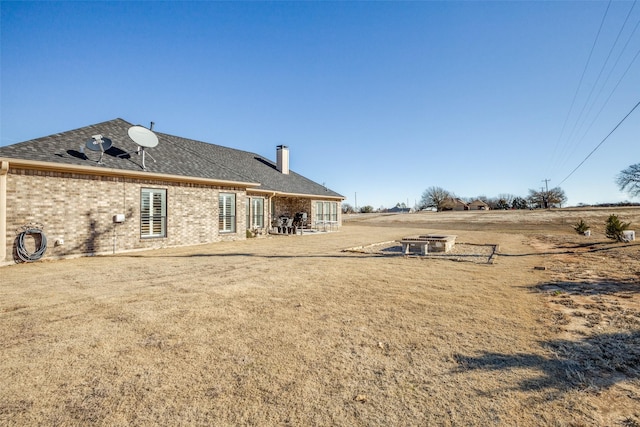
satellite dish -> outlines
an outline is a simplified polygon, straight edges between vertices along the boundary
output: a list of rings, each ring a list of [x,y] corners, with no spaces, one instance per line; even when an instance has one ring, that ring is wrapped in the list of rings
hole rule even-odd
[[[142,147],[147,148],[152,148],[157,146],[159,142],[157,137],[154,132],[142,126],[133,126],[128,129],[128,134],[131,139],[137,144]]]
[[[145,158],[145,148],[151,148],[155,147],[159,144],[158,138],[155,133],[148,129],[142,126],[137,125],[129,128],[128,130],[128,134],[131,140],[133,140],[139,147],[137,154],[142,154],[142,169],[146,171]],[[151,156],[152,159],[155,163],[155,159]]]
[[[97,163],[99,164],[103,164],[102,159],[105,151],[112,147],[112,142],[109,138],[105,138],[99,134],[98,135],[94,135],[91,139],[87,140],[85,144],[86,148],[91,151],[101,152],[100,158]]]

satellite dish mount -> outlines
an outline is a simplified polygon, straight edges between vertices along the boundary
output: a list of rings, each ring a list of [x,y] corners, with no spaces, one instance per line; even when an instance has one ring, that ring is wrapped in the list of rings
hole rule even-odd
[[[92,138],[86,141],[85,146],[88,150],[92,151],[101,152],[100,157],[96,164],[102,165],[104,164],[102,161],[104,154],[104,152],[108,150],[112,146],[112,142],[109,138],[104,138],[101,134],[97,134],[92,136]]]

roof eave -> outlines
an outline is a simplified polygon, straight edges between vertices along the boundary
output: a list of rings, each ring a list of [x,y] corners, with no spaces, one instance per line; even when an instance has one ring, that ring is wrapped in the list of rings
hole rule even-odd
[[[144,179],[153,179],[173,182],[196,183],[207,185],[211,185],[231,187],[244,187],[249,188],[260,187],[260,183],[236,181],[224,180],[187,176],[157,173],[142,171],[134,171],[117,169],[66,164],[11,158],[6,158],[0,157],[0,162],[7,162],[9,170],[13,167],[30,170],[50,171],[55,172],[80,173],[88,175],[99,176],[122,177]]]
[[[252,188],[251,191],[252,193],[256,193],[274,196],[297,197],[314,198],[332,200],[337,200],[341,201],[346,198],[342,196],[335,196],[315,194],[293,193],[278,191],[264,189]]]

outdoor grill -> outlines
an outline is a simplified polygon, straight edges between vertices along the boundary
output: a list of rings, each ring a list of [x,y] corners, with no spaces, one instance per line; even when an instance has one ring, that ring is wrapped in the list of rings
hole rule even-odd
[[[305,212],[299,212],[295,214],[294,218],[293,225],[298,228],[306,228],[307,224],[307,213]]]
[[[288,215],[282,215],[275,220],[272,225],[277,229],[278,234],[297,234],[298,230],[307,227],[307,212],[298,212],[292,217]]]

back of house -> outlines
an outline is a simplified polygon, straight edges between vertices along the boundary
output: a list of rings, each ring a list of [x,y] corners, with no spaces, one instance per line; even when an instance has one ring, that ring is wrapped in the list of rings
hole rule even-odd
[[[156,132],[120,118],[0,148],[0,264],[20,260],[23,254],[37,259],[102,254],[245,239],[247,235],[264,236],[284,217],[305,217],[304,227],[317,228],[330,223],[335,230],[341,226],[341,195],[289,169],[289,147],[276,147],[276,162],[249,152]]]

